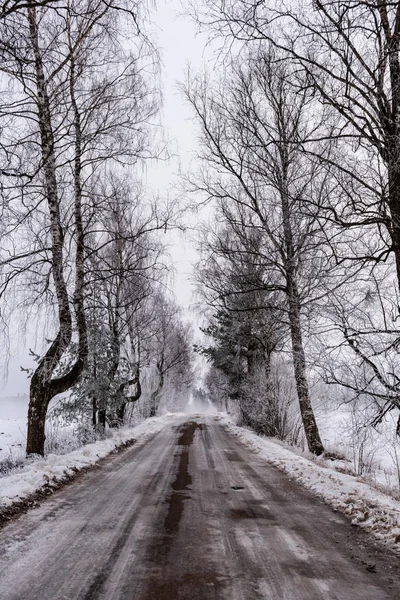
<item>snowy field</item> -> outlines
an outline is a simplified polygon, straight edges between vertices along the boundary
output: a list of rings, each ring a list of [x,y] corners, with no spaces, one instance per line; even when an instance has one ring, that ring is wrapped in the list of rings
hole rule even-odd
[[[0,398],[0,462],[6,458],[11,457],[17,458],[24,455],[24,451],[26,442],[26,435],[28,400],[28,396],[17,396],[8,398]]]
[[[400,438],[396,434],[397,414],[389,412],[381,424],[375,428],[368,424],[368,412],[353,404],[341,404],[337,402],[316,407],[316,416],[322,441],[326,451],[340,455],[345,459],[341,466],[345,469],[362,476],[372,483],[388,491],[393,495],[400,496]]]

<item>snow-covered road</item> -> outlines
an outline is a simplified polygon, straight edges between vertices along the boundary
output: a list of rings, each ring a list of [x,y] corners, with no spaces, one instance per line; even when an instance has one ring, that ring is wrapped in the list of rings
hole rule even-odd
[[[146,441],[107,459],[104,463],[0,531],[0,600],[230,600],[384,600],[400,598],[400,576],[398,558],[375,546],[363,531],[353,527],[343,518],[246,447],[214,416],[179,416]]]

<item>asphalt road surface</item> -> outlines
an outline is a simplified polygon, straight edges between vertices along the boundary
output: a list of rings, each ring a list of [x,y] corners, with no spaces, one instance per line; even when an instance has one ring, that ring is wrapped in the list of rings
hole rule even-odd
[[[226,430],[214,416],[190,416],[185,420],[178,418],[150,439],[106,460],[101,467],[91,471],[0,531],[0,600],[6,600],[280,600],[375,600],[400,599],[399,559],[379,548],[361,531],[258,457]]]

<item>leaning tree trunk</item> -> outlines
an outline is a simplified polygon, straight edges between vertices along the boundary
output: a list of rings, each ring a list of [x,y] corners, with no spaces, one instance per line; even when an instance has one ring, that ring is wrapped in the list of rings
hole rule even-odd
[[[289,312],[293,361],[298,399],[299,399],[300,411],[309,450],[318,456],[324,452],[324,448],[320,436],[313,409],[311,404],[306,371],[306,362],[303,344],[300,316],[300,305],[296,286],[294,282],[288,282],[289,294]]]
[[[32,379],[30,393],[30,399],[28,413],[27,447],[27,454],[36,454],[43,455],[45,442],[45,425],[48,406],[51,399],[50,394],[46,393],[46,389],[41,386],[38,378],[34,379],[36,372]]]
[[[135,393],[131,396],[124,398],[117,410],[117,416],[118,422],[121,426],[124,422],[126,406],[129,404],[134,404],[139,400],[142,394],[142,391],[140,379],[140,339],[137,340],[136,347],[134,341],[135,337],[131,319],[128,319],[128,327],[132,356],[136,356],[135,374],[133,378],[120,385],[119,394],[123,394],[124,390],[127,386],[136,385]]]
[[[296,279],[296,255],[290,216],[289,192],[287,183],[288,177],[289,154],[288,149],[290,145],[283,141],[280,149],[282,164],[282,177],[281,200],[283,223],[283,229],[286,257],[285,263],[286,281],[286,289],[288,300],[293,362],[297,393],[302,421],[309,450],[316,455],[322,454],[324,450],[311,402],[307,378],[306,362],[302,336],[300,299]]]
[[[60,359],[64,350],[68,347],[72,336],[72,324],[67,290],[63,272],[63,246],[64,238],[61,223],[56,175],[56,164],[53,133],[47,85],[39,46],[36,13],[35,8],[29,8],[28,13],[30,32],[30,39],[34,53],[37,93],[37,104],[40,132],[46,197],[49,209],[52,244],[52,274],[55,287],[58,306],[59,330],[55,340],[41,361],[32,378],[30,389],[30,404],[28,414],[27,454],[44,454],[45,422],[48,405],[51,398],[50,386],[52,374]]]
[[[78,379],[83,370],[87,354],[87,346],[86,323],[83,304],[83,252],[84,246],[81,210],[81,189],[80,184],[81,162],[81,139],[80,122],[74,105],[76,142],[75,147],[75,169],[74,173],[75,201],[74,211],[76,234],[76,283],[74,301],[79,338],[78,358],[68,373],[61,377],[53,379],[53,375],[64,353],[70,345],[72,337],[72,319],[67,288],[64,276],[63,255],[64,235],[61,223],[58,188],[57,184],[55,147],[49,98],[46,79],[39,42],[36,8],[28,8],[28,18],[30,34],[30,41],[34,57],[37,94],[36,100],[37,106],[43,166],[45,194],[49,211],[52,253],[52,273],[58,307],[59,329],[56,337],[40,362],[31,380],[26,453],[44,455],[45,425],[48,406],[52,398],[70,388]],[[70,77],[74,77],[73,68]]]

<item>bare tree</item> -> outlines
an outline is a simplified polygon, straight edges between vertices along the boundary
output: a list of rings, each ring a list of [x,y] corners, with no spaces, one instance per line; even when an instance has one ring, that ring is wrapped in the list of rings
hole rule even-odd
[[[107,412],[117,412],[119,422],[123,420],[124,410],[127,402],[136,402],[141,396],[140,371],[141,367],[140,350],[143,341],[146,304],[152,301],[155,283],[164,277],[166,270],[164,259],[164,248],[158,239],[157,233],[169,226],[171,214],[169,210],[163,211],[161,206],[146,205],[139,188],[135,194],[132,180],[123,180],[110,174],[107,183],[102,183],[95,195],[92,223],[87,233],[90,238],[90,272],[87,277],[92,296],[87,303],[102,314],[108,332],[104,339],[109,339],[109,347],[101,371],[96,363],[97,348],[93,348],[92,367],[96,369],[96,377],[102,376],[101,403],[96,402],[94,393],[93,415],[99,408],[99,423],[105,426]],[[135,393],[126,395],[129,386],[135,386]],[[89,386],[92,377],[88,374]]]
[[[259,3],[254,0],[205,3],[208,12],[193,8],[196,18],[226,40],[227,44],[271,44],[284,51],[288,61],[302,69],[306,75],[307,82],[315,91],[316,96],[327,111],[326,127],[319,137],[336,143],[336,152],[332,153],[332,144],[327,155],[319,145],[318,155],[336,175],[335,192],[325,199],[324,207],[329,213],[332,221],[347,229],[367,228],[379,240],[365,256],[362,247],[358,248],[358,258],[368,258],[373,261],[384,260],[393,253],[396,265],[398,285],[400,282],[400,165],[399,161],[400,59],[400,10],[397,3],[384,1],[338,2],[331,0],[310,0],[305,3],[289,2],[284,5],[280,2]]]
[[[284,294],[287,301],[295,377],[303,422],[309,447],[312,452],[320,454],[323,450],[310,400],[303,336],[302,311],[318,294],[319,281],[333,266],[325,249],[316,212],[308,209],[303,211],[303,198],[322,196],[325,183],[325,175],[318,162],[306,159],[302,149],[305,140],[314,135],[320,125],[317,118],[309,119],[307,113],[313,106],[313,96],[306,84],[300,85],[294,91],[292,78],[296,77],[274,53],[258,52],[230,69],[223,83],[224,87],[220,92],[212,91],[200,82],[195,88],[190,84],[185,92],[202,126],[203,160],[210,168],[194,186],[209,197],[217,199],[245,227],[258,229],[263,232],[265,245],[261,258],[273,276],[269,288]]]
[[[25,273],[31,273],[35,263],[41,266],[36,278],[37,292],[30,300],[34,303],[45,293],[52,299],[56,315],[56,334],[48,349],[40,360],[31,380],[28,426],[27,453],[44,454],[45,421],[49,401],[56,395],[69,389],[81,376],[87,358],[87,339],[84,305],[87,211],[84,205],[91,183],[105,163],[117,160],[132,164],[146,153],[147,122],[156,109],[154,95],[145,84],[140,72],[140,59],[129,44],[124,50],[121,38],[125,31],[113,6],[98,0],[87,0],[87,2],[62,2],[56,11],[30,5],[24,12],[9,16],[1,21],[2,39],[0,46],[3,61],[0,69],[9,82],[9,96],[0,111],[3,126],[3,206],[8,213],[10,244],[14,243],[16,231],[30,231],[28,249],[4,259],[3,266],[5,275],[2,293],[6,294],[15,280]],[[77,346],[71,346],[75,333],[78,339]],[[140,43],[136,49],[140,56]]]
[[[343,355],[343,367],[352,370],[342,377],[328,369],[330,380],[340,380],[356,394],[365,393],[377,403],[377,419],[383,418],[386,411],[398,407],[398,363],[395,350],[399,336],[398,317],[400,274],[400,168],[399,154],[400,66],[400,11],[398,3],[384,1],[338,2],[331,0],[283,3],[279,2],[260,3],[253,0],[204,3],[209,12],[203,12],[198,6],[193,9],[197,19],[223,38],[229,48],[271,44],[283,51],[289,62],[304,73],[308,84],[325,112],[325,127],[320,131],[317,158],[330,173],[330,192],[315,205],[327,225],[325,229],[327,238],[331,237],[331,229],[339,225],[345,233],[343,242],[334,248],[335,261],[340,264],[366,264],[366,270],[359,275],[359,282],[347,289],[350,298],[332,298],[335,309],[334,323],[339,329],[336,351],[343,351],[343,343],[348,349]],[[389,264],[396,280],[388,270],[386,279],[391,287],[391,298],[384,294],[383,303],[377,299],[376,280],[386,288],[377,267],[380,263]],[[376,307],[376,318],[370,318],[362,294],[366,287],[364,277],[368,279],[369,289],[364,297],[372,297]],[[312,141],[303,145],[304,151],[313,155],[316,151]],[[353,306],[352,298],[358,298],[361,306]]]
[[[156,415],[159,407],[164,389],[169,379],[172,389],[176,392],[181,388],[191,385],[193,376],[193,356],[191,344],[192,333],[190,326],[183,323],[180,309],[175,303],[159,293],[154,299],[155,320],[153,324],[153,332],[151,342],[152,349],[150,357],[153,368],[154,387],[150,395],[150,410],[149,415],[152,417]],[[165,399],[168,406],[168,401],[173,399]]]

